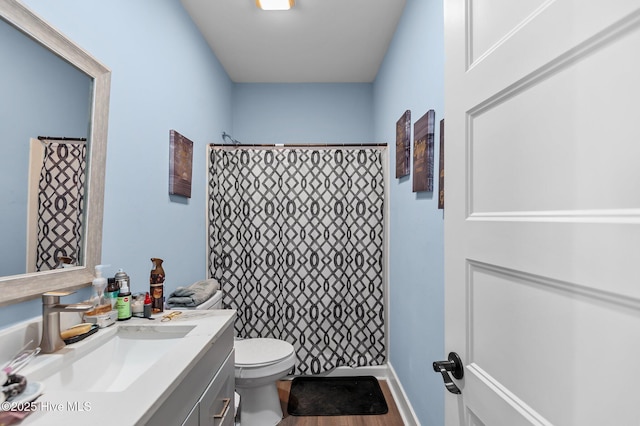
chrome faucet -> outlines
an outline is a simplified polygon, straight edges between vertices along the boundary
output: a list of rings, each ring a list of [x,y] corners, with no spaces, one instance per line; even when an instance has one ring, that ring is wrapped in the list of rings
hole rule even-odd
[[[66,296],[74,293],[73,291],[69,292],[63,292],[58,291],[54,292],[49,292],[42,294],[42,311],[43,315],[42,320],[42,337],[40,345],[41,352],[46,354],[55,352],[66,346],[60,335],[60,312],[86,312],[94,307],[90,304],[60,304],[60,297]]]

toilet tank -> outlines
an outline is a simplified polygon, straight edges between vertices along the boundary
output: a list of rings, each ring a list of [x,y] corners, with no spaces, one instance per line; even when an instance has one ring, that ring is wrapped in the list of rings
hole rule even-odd
[[[222,297],[223,295],[221,290],[217,290],[212,297],[194,309],[198,310],[222,309]]]

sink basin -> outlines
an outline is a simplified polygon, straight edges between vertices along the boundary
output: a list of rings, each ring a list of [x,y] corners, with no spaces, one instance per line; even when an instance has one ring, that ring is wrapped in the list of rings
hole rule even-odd
[[[61,423],[70,426],[85,426],[89,424],[106,424],[116,418],[119,423],[130,425],[159,424],[150,420],[159,413],[166,415],[166,407],[179,405],[185,409],[174,414],[179,417],[198,404],[198,398],[213,377],[212,360],[233,357],[233,335],[233,322],[236,316],[233,310],[185,311],[177,318],[163,322],[156,316],[155,321],[138,318],[119,322],[50,354],[40,354],[19,372],[31,383],[42,384],[37,388],[44,391],[38,398],[41,407],[22,421],[23,425],[44,426]],[[41,319],[34,318],[0,330],[0,367],[28,343],[36,346],[40,340]],[[194,393],[192,387],[197,386],[199,390]]]
[[[43,383],[48,390],[57,390],[91,392],[119,392],[126,389],[139,378],[155,366],[154,364],[175,347],[195,326],[171,326],[153,327],[137,326],[131,327],[121,326],[114,330],[102,330],[96,334],[94,340],[85,348],[79,347],[78,353],[73,353],[73,344],[62,350],[62,364],[52,373],[52,367],[40,372],[35,371],[33,376]]]

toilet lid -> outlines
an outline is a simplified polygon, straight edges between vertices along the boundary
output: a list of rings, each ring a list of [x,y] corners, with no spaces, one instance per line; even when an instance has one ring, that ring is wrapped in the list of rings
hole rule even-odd
[[[235,355],[235,366],[261,366],[275,363],[291,355],[294,351],[293,346],[289,343],[281,340],[269,338],[252,338],[248,339],[238,340],[234,341]]]

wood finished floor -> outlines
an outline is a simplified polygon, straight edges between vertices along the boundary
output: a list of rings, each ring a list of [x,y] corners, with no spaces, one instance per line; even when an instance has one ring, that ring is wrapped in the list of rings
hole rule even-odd
[[[284,416],[283,420],[279,424],[279,426],[374,426],[404,426],[403,421],[387,384],[385,380],[379,380],[380,386],[383,392],[389,410],[387,414],[383,415],[353,416],[288,416],[287,409],[289,391],[291,384],[290,379],[277,382],[278,390]]]

